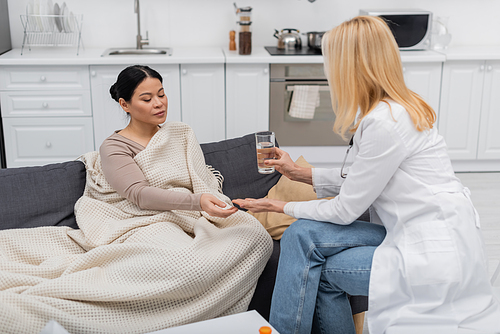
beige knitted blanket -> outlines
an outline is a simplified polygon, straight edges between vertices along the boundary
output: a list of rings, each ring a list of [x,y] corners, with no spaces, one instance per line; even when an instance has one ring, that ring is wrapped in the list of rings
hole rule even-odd
[[[272,240],[259,221],[241,210],[225,219],[211,217],[204,212],[192,211],[154,211],[140,210],[136,205],[121,197],[112,189],[103,176],[98,153],[92,152],[82,156],[87,168],[87,182],[84,194],[76,203],[75,212],[80,231],[64,227],[47,227],[0,231],[0,333],[38,333],[50,319],[55,320],[71,333],[143,333],[245,311],[253,294],[258,279],[272,251]],[[139,153],[135,159],[150,183],[155,186],[178,191],[198,193],[211,193],[231,205],[230,200],[219,192],[218,180],[205,164],[203,154],[191,129],[183,123],[167,123],[151,140],[146,149]]]

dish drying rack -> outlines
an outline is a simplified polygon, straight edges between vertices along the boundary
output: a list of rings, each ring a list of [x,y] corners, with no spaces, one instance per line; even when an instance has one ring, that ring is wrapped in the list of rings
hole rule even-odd
[[[24,30],[24,34],[21,52],[22,56],[26,45],[31,52],[31,46],[60,46],[77,47],[77,55],[79,54],[80,46],[82,45],[81,34],[83,19],[83,15],[20,15],[21,20]],[[62,28],[60,32],[58,26]]]

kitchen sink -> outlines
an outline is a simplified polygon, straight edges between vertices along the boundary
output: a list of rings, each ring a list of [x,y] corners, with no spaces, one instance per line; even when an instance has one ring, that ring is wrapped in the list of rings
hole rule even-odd
[[[127,55],[165,55],[169,56],[172,55],[172,48],[144,48],[140,49],[132,48],[110,48],[105,50],[101,56]]]

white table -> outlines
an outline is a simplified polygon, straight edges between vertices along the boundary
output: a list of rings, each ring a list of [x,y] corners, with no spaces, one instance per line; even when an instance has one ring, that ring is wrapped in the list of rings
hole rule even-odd
[[[246,312],[232,315],[199,322],[172,328],[170,328],[158,331],[152,332],[149,334],[195,334],[199,333],[208,334],[232,334],[236,333],[241,334],[259,334],[259,328],[263,326],[269,326],[272,330],[272,334],[279,334],[259,313],[254,310]]]
[[[146,334],[206,334],[259,334],[260,327],[267,326],[272,329],[272,334],[279,334],[259,313],[254,310],[246,312],[194,323],[172,328],[165,329],[148,333]],[[53,320],[48,322],[45,328],[37,334],[70,334],[59,324]]]

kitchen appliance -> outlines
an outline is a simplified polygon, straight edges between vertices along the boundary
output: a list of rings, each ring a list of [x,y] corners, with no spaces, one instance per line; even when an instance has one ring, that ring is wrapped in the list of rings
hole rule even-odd
[[[299,30],[290,28],[285,28],[280,31],[276,30],[273,36],[278,39],[277,48],[287,50],[302,49],[302,42],[301,38],[299,34]]]
[[[321,49],[312,48],[306,47],[304,47],[300,49],[293,49],[289,50],[283,49],[278,49],[277,47],[273,46],[265,46],[264,48],[266,49],[271,56],[321,56],[322,54]]]
[[[0,55],[12,49],[9,18],[8,4],[8,0],[0,0]]]
[[[428,50],[431,44],[432,24],[432,12],[419,9],[384,10],[371,10],[361,9],[359,13],[363,15],[377,16],[383,18],[389,26],[395,38],[400,50]]]
[[[270,64],[270,130],[274,131],[279,141],[280,146],[347,146],[348,142],[344,140],[332,131],[335,117],[332,107],[329,86],[324,71],[323,64]],[[314,117],[310,119],[291,117],[290,112],[295,86],[312,86],[318,86],[318,98],[314,112]]]
[[[307,36],[308,46],[310,48],[317,49],[321,49],[321,42],[322,38],[325,33],[325,31],[321,32],[308,32],[304,34]]]

